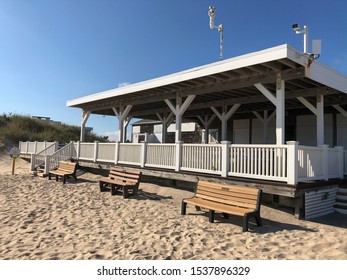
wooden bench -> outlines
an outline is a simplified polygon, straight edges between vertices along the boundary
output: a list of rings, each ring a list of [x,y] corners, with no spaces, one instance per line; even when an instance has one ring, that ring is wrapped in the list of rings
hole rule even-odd
[[[63,184],[67,183],[66,182],[66,178],[70,177],[71,175],[75,180],[76,181],[77,180],[76,173],[77,167],[77,163],[72,162],[60,161],[58,166],[55,170],[49,171],[49,180],[51,180],[51,176],[54,175],[56,176],[56,181],[58,181],[58,177],[61,176],[63,177]]]
[[[123,194],[123,198],[127,198],[131,195],[136,195],[139,185],[142,173],[143,172],[128,170],[116,167],[112,167],[109,172],[109,176],[103,178],[99,180],[100,191],[104,191],[107,189],[111,189],[111,194],[114,195],[120,190]],[[131,193],[128,191],[131,190]]]
[[[197,210],[201,210],[200,206],[209,210],[209,221],[213,224],[215,211],[223,213],[224,217],[228,218],[228,214],[230,214],[243,217],[243,232],[248,231],[248,223],[250,217],[254,217],[258,226],[262,225],[260,214],[260,210],[262,190],[254,188],[232,185],[224,185],[222,184],[204,181],[199,181],[196,190],[195,194],[192,198],[182,199],[181,215],[186,215],[186,207],[188,203],[196,206]]]

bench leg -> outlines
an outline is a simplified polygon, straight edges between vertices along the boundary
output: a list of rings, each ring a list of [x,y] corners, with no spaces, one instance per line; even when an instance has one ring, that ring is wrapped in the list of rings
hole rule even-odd
[[[262,226],[262,220],[259,213],[255,215],[255,219],[257,224],[257,226]]]
[[[115,195],[117,191],[116,190],[116,186],[112,184],[111,185],[111,195]]]
[[[100,191],[103,192],[105,191],[105,183],[101,182],[99,182]]]
[[[66,182],[66,176],[64,174],[63,179],[63,184],[67,183]]]
[[[56,175],[55,174],[56,178],[56,181],[58,181],[58,177],[60,176]]]
[[[181,211],[181,215],[186,215],[186,209],[187,203],[183,201],[182,200]]]
[[[51,179],[51,173],[49,173],[48,178],[50,181]]]
[[[123,199],[125,199],[129,197],[128,188],[129,187],[125,186],[123,188]]]
[[[213,210],[209,210],[209,221],[210,223],[214,223],[214,217],[215,211]]]
[[[249,217],[246,213],[246,215],[244,215],[243,220],[243,232],[247,232],[248,230],[248,225]]]

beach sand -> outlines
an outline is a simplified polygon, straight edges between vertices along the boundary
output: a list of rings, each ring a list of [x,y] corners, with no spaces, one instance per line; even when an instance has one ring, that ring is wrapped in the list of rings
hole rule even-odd
[[[9,149],[2,145],[0,151],[0,259],[125,259],[129,260],[156,259],[193,259],[212,260],[225,259],[260,260],[277,259],[281,260],[324,259],[347,259],[347,216],[336,213],[311,221],[298,220],[290,213],[262,205],[261,215],[264,225],[260,228],[251,223],[250,232],[242,233],[242,220],[236,217],[227,220],[217,216],[214,224],[209,223],[207,215],[197,211],[194,207],[188,206],[186,217],[180,215],[181,198],[193,196],[191,192],[149,183],[141,183],[138,196],[124,200],[120,195],[112,196],[107,192],[100,193],[96,175],[79,171],[76,184],[72,179],[68,179],[66,184],[45,178],[35,177],[29,174],[29,163],[21,159],[16,160],[16,175],[11,175],[11,161],[8,155]]]

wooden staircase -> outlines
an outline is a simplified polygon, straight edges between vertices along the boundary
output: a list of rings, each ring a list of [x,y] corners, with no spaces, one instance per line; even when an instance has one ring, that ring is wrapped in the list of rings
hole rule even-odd
[[[338,213],[345,214],[347,215],[347,185],[343,185],[339,187],[336,198],[336,202],[334,206],[335,209]]]

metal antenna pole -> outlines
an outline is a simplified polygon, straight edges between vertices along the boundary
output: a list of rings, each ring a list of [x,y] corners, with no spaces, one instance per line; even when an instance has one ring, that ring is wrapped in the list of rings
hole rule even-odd
[[[215,8],[211,6],[209,8],[208,14],[210,18],[210,29],[218,29],[218,31],[220,35],[220,60],[223,60],[223,24],[221,24],[218,26],[214,26]]]
[[[220,35],[220,60],[223,60],[223,25],[221,24],[218,26],[218,30]]]

